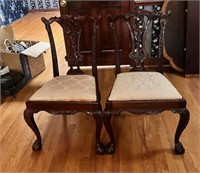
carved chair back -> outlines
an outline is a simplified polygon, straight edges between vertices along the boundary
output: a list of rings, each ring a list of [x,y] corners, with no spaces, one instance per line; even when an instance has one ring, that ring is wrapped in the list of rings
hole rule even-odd
[[[130,71],[146,71],[145,66],[145,60],[155,60],[157,65],[157,71],[161,72],[161,74],[163,70],[162,57],[162,53],[164,41],[164,34],[166,22],[166,20],[169,14],[167,15],[157,12],[152,12],[144,10],[140,11],[132,11],[126,14],[121,14],[114,16],[108,15],[109,24],[113,34],[113,38],[115,47],[116,61],[116,73],[118,74],[120,71],[120,62],[121,56],[120,58],[121,52],[124,50],[120,50],[119,44],[119,40],[117,28],[118,22],[123,22],[127,25],[129,33],[130,33],[130,40],[127,40],[127,45],[128,47],[130,42],[130,51],[129,55],[130,63],[131,67],[132,67]],[[152,31],[151,29],[154,22],[158,23],[160,19],[160,28],[156,28],[161,31],[160,32],[157,39],[159,40],[157,45],[158,53],[156,57],[152,57],[151,54],[151,41],[152,43],[151,37]]]

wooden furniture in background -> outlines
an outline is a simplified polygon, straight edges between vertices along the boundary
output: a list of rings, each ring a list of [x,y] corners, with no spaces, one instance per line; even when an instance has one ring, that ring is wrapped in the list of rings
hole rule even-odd
[[[47,30],[51,47],[52,58],[53,68],[53,74],[54,78],[46,83],[38,90],[32,95],[26,103],[26,109],[24,112],[24,116],[25,120],[35,134],[37,138],[32,147],[33,150],[41,150],[42,146],[42,141],[40,133],[34,119],[33,114],[41,111],[45,111],[49,113],[56,114],[74,114],[78,112],[82,112],[90,114],[94,117],[96,124],[96,152],[100,154],[103,153],[103,146],[100,141],[100,136],[102,125],[102,121],[101,117],[102,113],[100,101],[100,95],[99,91],[97,70],[96,61],[96,38],[98,26],[99,18],[88,17],[80,16],[73,17],[69,16],[63,17],[53,17],[48,20],[46,18],[42,18]],[[67,51],[68,53],[65,58],[69,66],[69,70],[66,75],[59,75],[57,54],[52,30],[50,25],[55,22],[57,22],[63,28],[63,32],[66,34],[68,41]],[[80,44],[81,33],[82,29],[85,24],[88,24],[88,27],[91,27],[90,39],[87,40],[91,42],[92,49],[89,53],[91,58],[92,66],[92,75],[87,75],[80,69],[80,65],[84,57],[80,52],[79,48]]]
[[[93,15],[91,16],[101,15],[102,17],[100,23],[100,31],[98,37],[102,39],[98,39],[97,50],[97,64],[100,65],[113,65],[115,64],[114,53],[114,45],[110,38],[111,33],[107,19],[107,14],[112,14],[127,13],[127,12],[135,9],[139,6],[145,6],[162,5],[163,0],[143,1],[138,0],[134,1],[72,1],[60,0],[59,3],[61,16],[63,16],[67,14],[72,14]],[[128,31],[125,25],[122,23],[117,26],[119,29],[118,35],[120,38],[120,50],[123,49],[124,58],[122,59],[121,60],[122,64],[128,64],[129,60],[125,57],[128,57],[128,53],[130,48],[130,43],[129,38]],[[87,44],[88,30],[87,26],[85,27],[84,36],[85,40],[82,45],[81,48],[82,51],[87,54],[87,50],[90,49],[90,45]],[[88,61],[86,57],[85,65],[90,64],[89,59]],[[147,63],[151,64],[151,62]]]
[[[101,15],[100,27],[98,37],[99,38],[97,44],[97,64],[100,65],[110,65],[114,64],[115,60],[114,59],[114,46],[110,40],[110,36],[111,34],[107,20],[107,14],[110,14],[125,13],[131,10],[132,9],[131,2],[132,1],[68,1],[66,5],[64,0],[60,0],[60,10],[61,16],[68,14],[90,15],[94,16]],[[129,49],[128,32],[127,28],[122,25],[119,24],[118,26],[120,29],[119,36],[121,40],[120,44],[120,48],[124,50],[124,57],[127,57]],[[91,45],[89,45],[87,39],[90,32],[89,28],[86,26],[83,31],[84,35],[83,38],[84,40],[81,45],[81,49],[87,56],[87,51],[90,49]],[[128,59],[121,59],[121,60],[123,64],[127,64],[128,63]],[[91,64],[86,55],[86,58],[85,65]],[[123,36],[122,38],[122,34],[123,32]]]
[[[177,1],[165,0],[162,11],[165,12],[169,10],[173,12],[172,13],[166,27],[165,46],[164,52],[164,56],[169,60],[172,67],[179,71],[184,72],[185,76],[194,76],[199,73],[199,1]]]
[[[116,68],[116,78],[112,89],[106,102],[106,105],[103,117],[105,126],[109,134],[111,141],[106,146],[106,152],[110,154],[114,153],[115,149],[116,141],[115,141],[111,123],[111,117],[114,115],[119,115],[122,111],[127,111],[134,114],[158,114],[164,111],[171,111],[180,114],[180,117],[174,140],[175,146],[175,154],[183,154],[185,150],[182,144],[179,140],[180,136],[187,125],[189,121],[189,112],[186,106],[186,101],[169,81],[160,73],[163,73],[163,66],[162,62],[163,54],[162,55],[163,47],[165,26],[168,15],[146,11],[139,11],[137,12],[131,12],[127,14],[111,15],[108,17],[112,31],[115,44]],[[159,17],[161,21],[159,41],[159,47],[157,59],[157,72],[146,71],[150,69],[145,68],[144,61],[152,57],[147,51],[149,40],[149,38],[147,33],[153,21]],[[126,23],[131,37],[131,49],[128,57],[130,61],[130,72],[122,73],[120,65],[120,58],[123,54],[119,47],[119,41],[117,31],[118,31],[117,24],[120,21]],[[134,22],[139,19],[143,19],[141,23]]]
[[[145,0],[123,1],[73,1],[59,0],[60,10],[61,16],[68,14],[80,14],[101,15],[102,17],[100,29],[100,32],[98,36],[100,38],[97,45],[98,52],[97,53],[97,65],[109,65],[114,64],[114,46],[112,42],[110,42],[109,36],[111,35],[106,18],[107,14],[125,13],[129,11],[134,10],[138,7],[149,7],[157,5],[163,6],[163,11],[171,10],[172,14],[169,20],[166,31],[166,40],[164,54],[166,59],[165,64],[169,64],[168,59],[171,65],[174,69],[179,71],[185,73],[185,76],[189,76],[192,74],[199,74],[199,7],[199,1],[185,1],[153,0],[149,1]],[[127,34],[128,32],[126,28],[122,23],[116,26],[120,28],[119,34],[120,40],[120,49],[124,49],[124,57],[127,57],[128,53],[130,47]],[[84,50],[86,54],[90,46],[86,42],[82,46],[82,50]],[[121,60],[122,64],[128,64],[128,60],[129,59],[125,58]],[[84,65],[91,64],[87,57]],[[85,38],[87,41],[87,32],[88,28],[84,31]],[[152,64],[152,62],[147,61],[148,64]]]

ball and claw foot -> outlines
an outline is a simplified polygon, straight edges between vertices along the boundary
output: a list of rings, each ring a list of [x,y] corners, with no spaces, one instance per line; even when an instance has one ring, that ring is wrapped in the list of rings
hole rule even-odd
[[[105,149],[105,153],[108,154],[113,154],[115,151],[115,144],[113,142],[109,142],[111,143],[106,144]]]
[[[180,155],[185,153],[185,150],[181,142],[175,142],[175,154],[179,154]]]
[[[103,144],[101,143],[97,143],[96,146],[96,153],[99,154],[104,154],[105,153],[105,149]]]
[[[41,141],[40,143],[37,139],[32,146],[32,149],[35,151],[39,151],[43,148],[42,147]]]

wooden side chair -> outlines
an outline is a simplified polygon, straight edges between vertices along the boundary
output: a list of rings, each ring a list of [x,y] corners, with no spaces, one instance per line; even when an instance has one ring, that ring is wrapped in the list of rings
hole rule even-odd
[[[100,102],[100,95],[98,83],[97,67],[96,62],[96,38],[100,16],[95,18],[88,16],[66,16],[62,17],[53,17],[48,20],[43,17],[42,20],[46,27],[49,38],[51,49],[53,68],[53,76],[55,77],[43,85],[40,89],[35,92],[26,103],[26,108],[24,112],[24,118],[26,122],[36,135],[37,139],[32,146],[32,149],[37,151],[42,149],[42,141],[40,133],[34,119],[34,113],[38,113],[40,111],[45,111],[52,114],[74,114],[78,112],[82,112],[90,114],[94,117],[96,124],[96,152],[100,154],[103,153],[103,147],[100,141],[100,135],[102,127],[102,110]],[[64,36],[68,38],[67,50],[67,54],[65,58],[68,63],[69,69],[66,75],[59,75],[59,71],[58,62],[55,43],[54,40],[53,31],[51,28],[51,24],[56,22],[62,27]],[[90,55],[92,64],[92,75],[87,75],[81,70],[80,66],[83,61],[84,57],[81,53],[80,46],[81,39],[81,35],[83,28],[86,24],[91,28],[91,39],[92,50],[87,52]]]
[[[106,102],[103,118],[105,126],[110,138],[110,142],[105,147],[106,153],[110,154],[114,153],[116,144],[111,123],[111,117],[114,115],[118,115],[123,111],[127,111],[133,114],[158,114],[164,111],[171,111],[180,114],[179,122],[176,131],[174,140],[175,144],[175,154],[183,154],[185,150],[182,144],[179,140],[180,136],[187,125],[189,121],[189,112],[186,106],[186,101],[170,82],[163,74],[162,55],[164,40],[164,34],[166,22],[167,19],[170,14],[165,15],[161,13],[151,12],[142,10],[137,12],[133,11],[127,14],[120,14],[113,16],[109,15],[108,19],[113,36],[113,40],[115,45],[116,65],[116,78],[109,96]],[[119,41],[120,39],[117,30],[117,24],[125,24],[128,28],[130,35],[130,41],[127,39],[127,47],[131,43],[129,56],[130,62],[130,71],[121,73],[120,61],[123,51],[120,47]],[[152,22],[158,22],[160,18],[160,29],[158,51],[157,57],[152,57],[148,45],[152,41],[149,41],[149,32],[152,26]],[[147,60],[156,60],[156,71],[149,70],[145,64]]]

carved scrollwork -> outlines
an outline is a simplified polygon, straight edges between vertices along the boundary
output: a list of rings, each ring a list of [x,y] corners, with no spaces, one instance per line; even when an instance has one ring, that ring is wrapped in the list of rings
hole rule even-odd
[[[112,28],[113,32],[113,37],[115,42],[117,41],[116,29],[116,25],[115,23],[119,20],[125,21],[127,25],[129,32],[131,36],[131,44],[132,42],[130,54],[128,55],[131,63],[132,68],[133,67],[131,71],[135,71],[136,70],[138,71],[145,70],[144,65],[144,61],[151,56],[149,48],[147,45],[147,38],[148,31],[152,24],[154,20],[160,19],[165,20],[167,19],[168,15],[165,15],[159,12],[154,12],[143,10],[139,11],[132,11],[129,13],[125,14],[121,14],[114,16],[108,15],[108,19],[110,23],[110,27]],[[161,47],[157,47],[158,51],[160,51],[158,55],[158,58],[162,57],[160,56],[162,51],[163,50],[159,48]],[[115,51],[119,49],[119,45],[115,44]],[[163,39],[161,39],[161,44],[162,46]],[[160,38],[164,35],[159,35]],[[117,54],[119,54],[118,51]]]
[[[105,116],[109,116],[118,115],[122,112],[119,110],[105,110],[103,114]]]
[[[98,116],[102,116],[102,111],[94,111],[90,113],[91,115]]]
[[[83,28],[84,24],[88,22],[89,20],[87,17],[83,16],[78,16],[74,17],[70,16],[64,16],[62,19],[65,24],[64,33],[68,36],[70,44],[70,48],[67,56],[65,57],[66,61],[68,61],[70,67],[75,66],[79,66],[83,60],[84,56],[80,54],[80,38]]]
[[[71,115],[75,114],[79,112],[81,112],[85,113],[89,115],[101,115],[102,113],[102,112],[98,110],[96,111],[90,111],[92,112],[85,111],[71,110],[46,110],[46,112],[47,112],[54,115]]]
[[[75,114],[79,111],[71,110],[66,110],[68,111],[64,110],[65,111],[59,110],[48,110],[45,112],[47,112],[54,115],[61,115],[59,114],[64,115],[70,115]]]
[[[144,109],[125,109],[123,110],[105,110],[104,112],[104,116],[109,116],[107,115],[111,116],[115,115],[119,115],[121,112],[126,111],[133,114],[142,114],[149,115],[158,114],[166,110],[156,110],[146,109],[148,110]]]
[[[96,34],[97,32],[98,27],[98,23],[100,19],[100,16],[96,17],[87,16],[83,16],[77,15],[79,16],[68,15],[64,15],[66,16],[57,17],[53,17],[48,20],[43,17],[42,16],[42,20],[45,24],[49,36],[51,47],[52,56],[54,71],[54,76],[58,76],[59,75],[58,68],[58,63],[56,49],[53,37],[53,34],[50,26],[53,22],[57,22],[63,29],[64,35],[65,38],[66,36],[67,44],[67,55],[65,56],[65,60],[67,61],[70,68],[67,74],[72,75],[80,74],[84,74],[84,73],[80,68],[81,65],[83,65],[84,59],[84,57],[80,50],[80,40],[83,29],[86,24],[89,24],[92,30],[92,32]],[[92,61],[95,61],[96,55],[95,56],[96,49],[94,50],[93,48],[92,53]],[[96,41],[96,36],[95,38],[93,34],[92,45],[95,49]]]
[[[165,110],[129,110],[127,111],[133,114],[142,114],[149,115],[158,114],[164,111]]]

